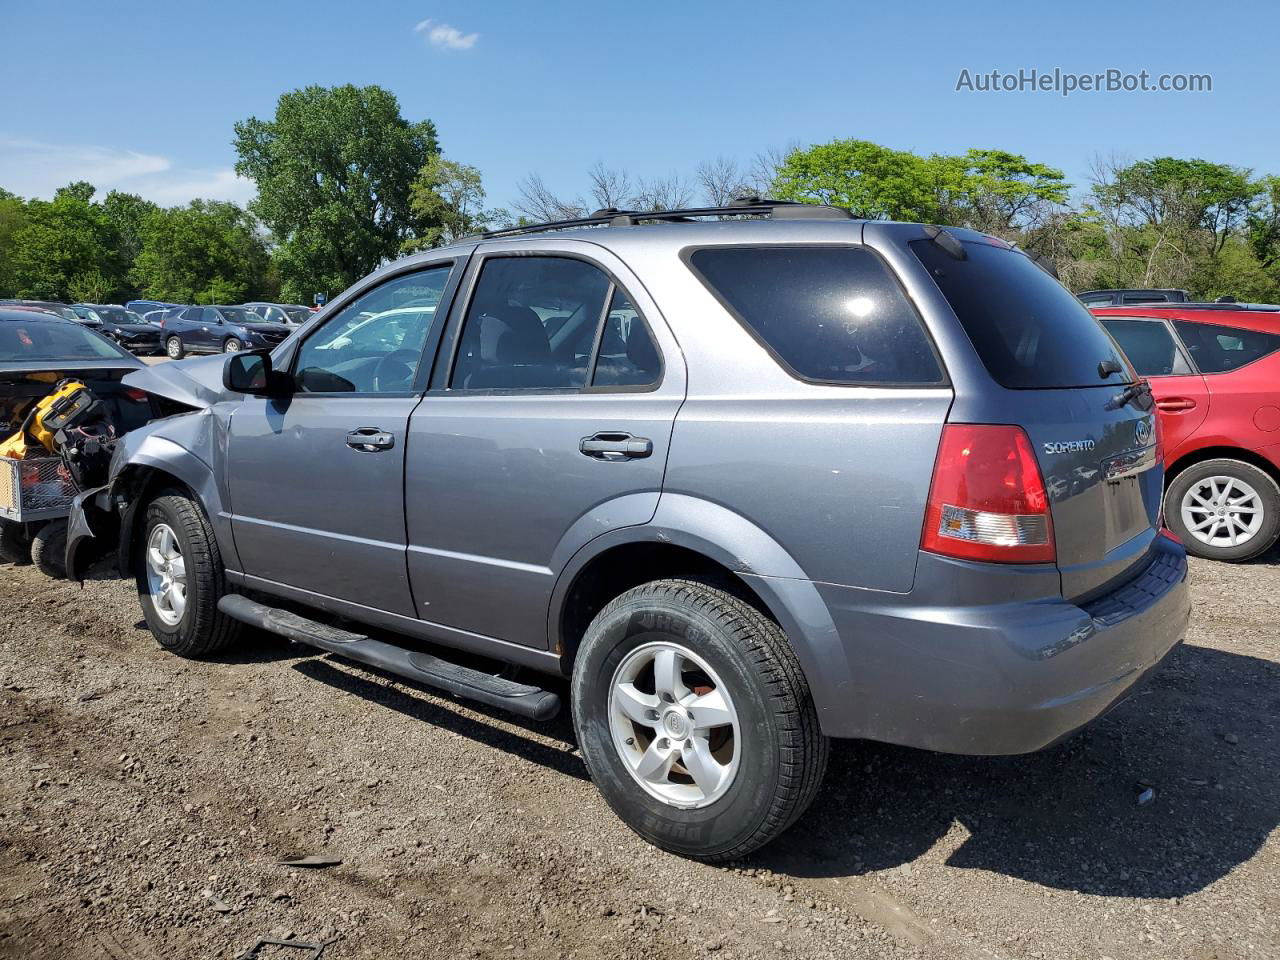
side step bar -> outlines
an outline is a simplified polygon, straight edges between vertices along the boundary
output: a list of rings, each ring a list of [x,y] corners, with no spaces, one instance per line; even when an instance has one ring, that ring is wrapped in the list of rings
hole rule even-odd
[[[256,602],[244,596],[228,594],[219,599],[218,610],[231,618],[301,643],[316,647],[478,703],[500,708],[522,717],[538,721],[548,720],[559,712],[561,704],[557,694],[531,685],[521,684],[449,662],[429,654],[411,651],[359,634],[332,627],[284,610]]]

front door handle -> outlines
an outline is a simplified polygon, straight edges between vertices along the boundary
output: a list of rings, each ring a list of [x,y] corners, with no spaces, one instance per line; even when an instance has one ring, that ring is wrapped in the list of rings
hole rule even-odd
[[[1183,397],[1170,397],[1156,400],[1156,408],[1163,411],[1173,412],[1186,411],[1193,409],[1197,406],[1196,401],[1192,399]]]
[[[652,441],[647,438],[636,437],[628,433],[618,432],[601,432],[581,440],[579,449],[584,455],[597,459],[608,461],[616,461],[649,457],[653,451]]]
[[[374,452],[394,448],[394,435],[378,428],[367,427],[354,430],[346,434],[346,444],[353,449],[363,452]]]

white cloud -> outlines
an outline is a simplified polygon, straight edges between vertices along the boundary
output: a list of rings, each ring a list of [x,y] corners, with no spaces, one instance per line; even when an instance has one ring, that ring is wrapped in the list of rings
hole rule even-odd
[[[251,181],[238,177],[231,168],[175,168],[169,157],[110,147],[47,143],[35,140],[0,136],[0,186],[22,196],[50,198],[58,188],[75,181],[85,180],[97,187],[99,199],[112,189],[138,194],[163,205],[183,204],[194,198],[230,200],[243,204],[253,197],[255,189]]]
[[[431,45],[445,49],[463,50],[472,48],[479,38],[479,34],[475,32],[464,34],[455,27],[429,19],[425,19],[419,22],[414,28],[415,32],[424,34]]]

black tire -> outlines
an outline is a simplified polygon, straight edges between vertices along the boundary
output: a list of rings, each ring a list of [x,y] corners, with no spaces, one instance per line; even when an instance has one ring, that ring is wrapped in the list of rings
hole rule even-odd
[[[241,351],[244,346],[241,340],[235,337],[231,337],[224,342],[223,349],[223,353],[233,353]]]
[[[174,335],[166,338],[164,344],[164,352],[171,360],[181,360],[185,355],[185,349],[181,337]]]
[[[219,613],[217,602],[226,592],[224,570],[216,540],[202,507],[181,490],[168,489],[160,492],[147,506],[143,517],[134,564],[138,594],[146,622],[158,642],[167,650],[183,657],[200,658],[218,653],[233,643],[240,633],[241,624]],[[175,535],[185,567],[186,600],[185,609],[177,623],[169,624],[157,609],[149,584],[146,551],[152,532],[161,524],[168,526]]]
[[[34,564],[40,572],[53,579],[66,579],[67,520],[55,519],[43,524],[34,535],[31,546],[31,557]]]
[[[6,520],[0,520],[0,562],[22,565],[31,563],[31,544],[26,535],[23,525],[18,523]]]
[[[783,630],[757,609],[721,590],[699,582],[666,579],[637,587],[612,600],[588,626],[573,669],[572,700],[576,736],[592,779],[614,812],[641,837],[670,852],[706,862],[721,862],[743,857],[780,835],[802,815],[819,790],[827,763],[829,740],[821,734],[809,688]],[[680,645],[704,660],[731,693],[741,737],[738,767],[726,791],[704,807],[682,808],[655,797],[639,784],[615,745],[610,728],[610,688],[619,665],[636,648],[665,640]]]
[[[1169,485],[1165,502],[1165,519],[1167,525],[1193,555],[1208,559],[1229,562],[1242,562],[1261,555],[1271,548],[1280,536],[1280,488],[1271,476],[1253,465],[1237,460],[1222,458],[1197,463],[1178,473]],[[1247,541],[1236,546],[1219,546],[1202,541],[1188,527],[1182,516],[1182,506],[1189,492],[1210,477],[1228,477],[1245,483],[1255,491],[1263,515],[1260,527]]]

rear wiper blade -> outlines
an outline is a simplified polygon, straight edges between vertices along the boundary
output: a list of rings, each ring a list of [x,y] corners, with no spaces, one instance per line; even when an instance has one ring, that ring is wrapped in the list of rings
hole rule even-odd
[[[1142,396],[1151,397],[1151,389],[1149,383],[1145,380],[1138,380],[1128,386],[1110,400],[1108,406],[1112,409],[1118,409]],[[1145,409],[1148,404],[1138,404],[1140,408]]]

